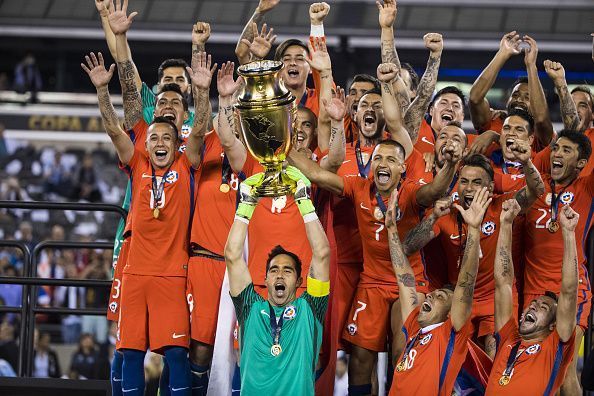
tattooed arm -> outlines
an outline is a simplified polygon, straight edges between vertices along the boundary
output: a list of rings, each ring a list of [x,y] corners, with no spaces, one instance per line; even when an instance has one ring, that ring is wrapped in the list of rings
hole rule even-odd
[[[561,63],[548,60],[544,60],[544,67],[547,74],[554,84],[560,103],[561,114],[564,126],[564,128],[574,130],[578,128],[579,124],[579,118],[575,104],[568,89],[565,77],[565,71]]]
[[[409,256],[423,248],[429,242],[437,236],[432,229],[439,216],[434,212],[427,216],[407,234],[403,244],[403,249],[406,255]]]
[[[435,33],[429,33],[424,36],[425,45],[430,51],[430,55],[425,72],[421,79],[418,87],[416,96],[406,111],[404,117],[404,123],[406,128],[409,132],[413,145],[417,140],[420,127],[423,117],[426,112],[436,85],[437,81],[443,45],[443,40],[441,34]]]
[[[574,211],[569,205],[565,205],[561,211],[559,218],[561,224],[562,230],[564,249],[562,271],[561,289],[558,301],[556,317],[556,330],[562,342],[569,341],[576,328],[577,292],[579,279],[578,270],[575,229],[579,219],[579,214]]]
[[[320,162],[320,166],[324,169],[334,173],[336,173],[342,164],[345,157],[346,143],[344,131],[344,124],[343,120],[346,113],[345,97],[345,93],[343,89],[337,86],[337,93],[330,103],[323,102],[321,108],[325,108],[327,112],[331,115],[329,146],[328,155],[323,158]]]
[[[529,143],[525,141],[516,140],[510,147],[511,153],[511,159],[521,163],[524,171],[526,182],[526,186],[520,190],[515,194],[515,198],[521,206],[523,212],[527,211],[530,208],[537,198],[545,192],[545,187],[539,172],[532,162],[531,159],[531,147]]]
[[[236,46],[235,53],[238,58],[240,65],[242,65],[250,62],[250,49],[244,40],[246,40],[251,43],[254,39],[254,33],[252,25],[255,23],[256,25],[260,26],[266,13],[272,9],[278,4],[280,0],[260,0],[259,4],[254,13],[246,24],[238,41]]]
[[[378,3],[377,4],[379,12],[379,23],[381,30],[381,55],[382,63],[392,63],[396,65],[399,70],[401,66],[395,47],[394,40],[394,31],[393,27],[397,13],[396,0],[384,0],[384,4]]]

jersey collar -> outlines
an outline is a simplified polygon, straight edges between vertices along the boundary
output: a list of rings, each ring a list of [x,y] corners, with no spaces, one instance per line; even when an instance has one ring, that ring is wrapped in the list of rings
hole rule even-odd
[[[441,322],[436,324],[431,325],[421,328],[421,334],[425,334],[430,332],[435,329],[441,326],[445,322]]]

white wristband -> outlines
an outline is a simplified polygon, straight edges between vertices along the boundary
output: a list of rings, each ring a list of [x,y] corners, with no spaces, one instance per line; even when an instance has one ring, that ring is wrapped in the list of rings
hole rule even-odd
[[[324,25],[322,24],[318,25],[311,25],[310,36],[313,37],[323,37],[325,36],[324,29]]]
[[[248,225],[249,225],[249,220],[246,218],[241,216],[235,215],[234,219],[242,222]]]
[[[303,216],[304,223],[307,223],[318,220],[318,216],[317,216],[316,212],[311,212],[313,213],[309,213]]]

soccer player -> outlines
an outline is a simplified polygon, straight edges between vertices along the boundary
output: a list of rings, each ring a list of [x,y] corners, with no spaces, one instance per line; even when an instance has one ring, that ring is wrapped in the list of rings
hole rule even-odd
[[[530,159],[530,146],[521,148],[514,145],[512,149],[516,160],[522,163],[527,175],[526,180],[527,186],[515,193],[495,196],[484,217],[481,227],[481,255],[471,320],[475,328],[479,340],[488,354],[494,357],[495,349],[493,335],[494,328],[493,315],[493,295],[494,291],[492,275],[494,248],[499,230],[499,216],[502,204],[505,200],[515,197],[524,211],[528,210],[544,189],[543,183],[539,173]],[[460,262],[467,238],[468,232],[457,211],[452,211],[441,218],[442,211],[447,210],[448,199],[437,203],[433,212],[408,234],[404,243],[404,249],[407,254],[417,251],[434,238],[438,238],[444,251],[450,282],[454,283],[459,274]],[[489,160],[481,154],[472,154],[463,158],[458,180],[457,199],[463,209],[468,209],[476,192],[485,186],[493,197],[494,183],[494,173]]]
[[[501,68],[511,57],[521,53],[520,44],[524,43],[529,46],[525,51],[524,61],[528,75],[528,79],[520,79],[513,84],[511,94],[507,100],[506,111],[510,112],[513,108],[519,107],[529,112],[535,120],[535,134],[537,138],[533,147],[536,152],[550,143],[553,136],[553,129],[544,92],[538,76],[538,70],[536,65],[538,50],[536,42],[532,37],[526,35],[521,39],[515,30],[504,35],[500,42],[499,50],[493,59],[473,84],[469,96],[469,107],[473,124],[480,135],[473,144],[472,153],[486,153],[487,148],[494,142],[499,140],[498,134],[501,130],[502,120],[499,115],[506,112],[498,112],[491,109],[486,96],[493,85]]]
[[[487,188],[483,188],[477,191],[470,206],[466,209],[454,203],[468,227],[468,238],[464,251],[459,276],[454,290],[449,287],[437,289],[426,295],[425,301],[420,303],[417,294],[414,273],[403,250],[397,229],[398,195],[396,189],[392,194],[385,220],[393,269],[398,281],[401,314],[405,320],[403,328],[407,345],[397,360],[390,395],[451,395],[456,377],[465,359],[467,351],[467,342],[472,334],[471,315],[475,283],[479,264],[479,252],[480,228],[483,217],[492,199]]]
[[[120,350],[123,354],[122,393],[141,396],[144,392],[144,373],[143,366],[144,354],[147,348],[165,355],[171,368],[169,387],[172,395],[190,395],[191,389],[187,351],[189,336],[188,312],[185,297],[185,283],[188,255],[188,225],[177,217],[188,218],[191,214],[195,197],[194,188],[194,170],[198,168],[204,131],[194,128],[188,139],[188,150],[183,154],[179,153],[178,127],[166,117],[156,117],[148,129],[145,143],[146,151],[138,149],[122,129],[110,99],[107,86],[114,72],[113,65],[106,71],[101,55],[98,60],[92,52],[83,66],[97,90],[99,105],[104,125],[116,149],[120,161],[130,175],[134,185],[130,218],[135,234],[131,237],[128,258],[123,273],[122,303],[118,327]],[[154,319],[165,316],[170,320],[163,322]]]
[[[525,227],[525,236],[524,309],[536,296],[543,295],[546,291],[559,292],[562,276],[559,264],[562,260],[562,236],[559,231],[559,211],[568,204],[581,215],[576,228],[579,271],[578,302],[575,357],[587,326],[591,303],[591,292],[584,247],[587,236],[591,228],[592,202],[594,195],[594,173],[581,177],[581,172],[591,155],[592,150],[590,140],[583,134],[576,131],[564,130],[558,134],[556,142],[550,147],[545,148],[542,153],[549,153],[549,159],[545,163],[551,172],[543,171],[545,191],[526,214]],[[576,372],[576,359],[574,359],[568,371],[567,378],[561,389],[569,394],[579,392],[579,384]],[[544,169],[542,165],[536,162],[537,168]]]
[[[578,262],[576,248],[576,230],[580,216],[568,204],[562,208],[559,215],[562,239],[562,256],[560,293],[546,291],[527,301],[518,325],[514,314],[513,293],[514,268],[511,256],[512,226],[515,216],[522,210],[516,201],[510,200],[503,203],[500,223],[501,227],[498,240],[494,271],[495,287],[495,328],[497,332],[498,346],[485,395],[497,395],[504,394],[515,395],[532,394],[555,395],[561,385],[571,361],[574,347],[577,343],[576,330],[577,297],[578,291]]]
[[[260,0],[258,5],[254,13],[246,24],[238,41],[236,46],[235,53],[241,65],[249,63],[251,59],[255,58],[264,59],[268,53],[274,40],[271,41],[273,28],[269,30],[270,36],[266,41],[266,36],[262,34],[258,34],[258,25],[262,24],[265,14],[277,6],[280,0]],[[267,32],[263,24],[262,32]]]
[[[348,112],[345,118],[344,123],[345,134],[346,142],[352,144],[358,141],[359,129],[355,117],[360,99],[366,92],[374,89],[379,90],[381,89],[379,82],[376,77],[366,74],[356,74],[353,78],[350,86],[347,91],[348,92],[347,99],[347,108]]]
[[[266,263],[266,286],[269,294],[266,300],[255,291],[243,254],[248,225],[258,202],[253,185],[263,178],[262,172],[245,180],[240,186],[241,198],[225,249],[225,259],[229,276],[230,293],[233,300],[240,325],[241,375],[241,394],[258,394],[281,395],[285,394],[314,395],[315,369],[321,344],[323,326],[330,285],[329,280],[330,247],[309,196],[310,182],[295,168],[289,166],[285,173],[297,183],[295,198],[304,222],[312,253],[307,282],[307,290],[297,299],[296,291],[303,281],[301,274],[301,258],[279,245],[270,251]]]

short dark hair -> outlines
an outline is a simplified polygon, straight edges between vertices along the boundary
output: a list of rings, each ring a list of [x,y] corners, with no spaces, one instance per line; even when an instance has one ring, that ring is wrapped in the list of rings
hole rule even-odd
[[[188,111],[189,106],[186,97],[177,84],[173,83],[169,83],[162,86],[157,96],[165,92],[175,92],[179,94],[182,98],[182,102],[184,109],[184,111]]]
[[[414,69],[411,64],[405,62],[401,64],[401,68],[402,68],[408,71],[411,79],[411,90],[415,90],[418,88],[419,82],[419,77],[415,70]]]
[[[449,283],[445,284],[441,287],[441,289],[445,289],[450,291],[453,292],[455,291],[455,286],[453,284]]]
[[[189,66],[185,60],[177,58],[176,59],[170,58],[162,62],[158,69],[158,82],[160,82],[163,76],[165,68],[175,67],[179,67],[183,68],[185,74],[188,81],[192,81],[191,80],[190,76],[186,69]]]
[[[276,49],[274,57],[274,60],[278,61],[282,61],[282,56],[283,58],[284,54],[288,47],[293,46],[299,46],[306,50],[306,52],[309,56],[309,49],[307,45],[300,40],[296,39],[288,39],[281,43]]]
[[[434,103],[442,96],[446,94],[453,94],[457,96],[461,99],[463,107],[466,103],[466,98],[463,92],[458,88],[454,86],[446,86],[438,91],[434,96],[430,103],[428,107],[429,108],[433,107]]]
[[[270,252],[267,259],[266,264],[266,274],[268,273],[270,266],[271,261],[278,255],[286,255],[290,257],[294,261],[295,267],[296,272],[298,277],[301,277],[302,267],[302,263],[298,256],[294,253],[286,250],[280,245],[276,245]]]
[[[494,179],[494,171],[490,161],[485,155],[477,153],[471,154],[462,159],[462,167],[469,166],[482,168],[489,176],[491,181],[495,180]]]
[[[381,89],[380,83],[378,79],[375,77],[368,74],[356,74],[353,78],[349,87],[349,90],[355,82],[367,82],[373,84],[375,90],[376,89]]]
[[[527,122],[529,126],[528,131],[530,135],[532,135],[534,131],[534,119],[529,112],[525,110],[522,108],[517,107],[510,110],[507,115],[506,119],[512,116],[516,116],[521,118]]]
[[[573,143],[577,145],[578,151],[578,161],[583,159],[587,160],[590,158],[592,151],[592,146],[590,141],[588,137],[582,133],[575,130],[564,129],[558,133],[557,141],[561,138],[565,138],[569,140]]]
[[[511,86],[510,88],[510,92],[519,84],[528,84],[528,77],[526,76],[520,76],[522,77],[518,77]]]
[[[552,299],[557,303],[558,302],[558,298],[557,294],[551,291],[545,291],[544,295],[551,298]]]
[[[453,120],[454,121],[450,121],[445,125],[448,126],[452,126],[456,127],[460,129],[463,129],[462,124],[461,122]]]
[[[406,153],[404,148],[402,144],[394,140],[390,139],[383,139],[375,146],[377,147],[381,145],[392,146],[397,148],[401,153],[404,159],[405,157],[406,159]]]
[[[584,93],[590,97],[591,105],[592,110],[594,111],[594,96],[588,85],[579,85],[577,86],[571,90],[571,94],[572,94],[576,92],[580,92]]]
[[[179,136],[179,132],[177,127],[169,118],[161,116],[156,116],[151,122],[149,126],[149,127],[155,124],[168,124],[175,132],[176,136]]]
[[[376,94],[381,96],[382,94],[381,89],[375,87],[371,89],[364,92],[362,96],[362,97],[369,94]]]

